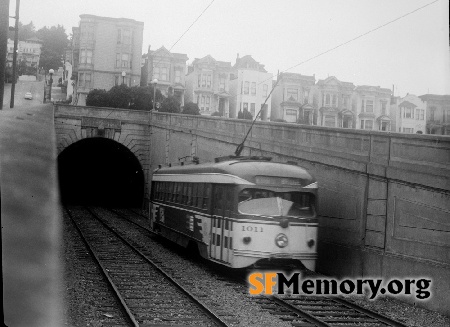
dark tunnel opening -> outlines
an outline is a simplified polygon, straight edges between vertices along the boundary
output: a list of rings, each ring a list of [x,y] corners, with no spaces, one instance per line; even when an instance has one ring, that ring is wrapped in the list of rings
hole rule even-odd
[[[141,207],[144,193],[144,173],[138,160],[132,152],[120,143],[109,139],[101,138],[89,138],[78,141],[62,151],[58,157],[58,166],[59,182],[62,204],[67,205],[97,205],[111,207]]]

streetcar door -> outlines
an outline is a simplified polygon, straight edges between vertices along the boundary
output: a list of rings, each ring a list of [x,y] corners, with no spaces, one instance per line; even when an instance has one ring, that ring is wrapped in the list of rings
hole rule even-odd
[[[232,190],[230,186],[218,185],[214,187],[213,194],[213,212],[211,228],[211,233],[210,256],[215,259],[227,262],[230,262],[231,234],[230,210],[231,206],[230,204],[232,196]]]

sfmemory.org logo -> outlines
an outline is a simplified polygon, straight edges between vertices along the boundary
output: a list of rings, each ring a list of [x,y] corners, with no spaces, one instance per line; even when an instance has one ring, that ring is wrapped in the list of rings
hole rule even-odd
[[[297,272],[287,276],[282,272],[255,272],[248,275],[249,290],[249,294],[254,295],[270,295],[277,294],[281,295],[286,293],[293,294],[316,295],[359,295],[368,294],[370,299],[375,299],[377,296],[385,294],[392,295],[398,295],[415,296],[416,299],[423,300],[429,299],[432,295],[430,290],[431,284],[431,279],[422,278],[416,279],[411,278],[403,279],[393,279],[386,281],[382,279],[367,278],[363,279],[342,279],[342,280],[326,278],[310,278],[302,279],[301,274]]]

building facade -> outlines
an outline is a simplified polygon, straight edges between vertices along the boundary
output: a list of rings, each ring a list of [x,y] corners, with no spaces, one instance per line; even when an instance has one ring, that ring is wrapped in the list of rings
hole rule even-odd
[[[179,103],[184,107],[185,87],[186,63],[188,59],[187,54],[175,53],[171,53],[164,47],[154,51],[151,51],[149,46],[147,56],[143,56],[146,60],[143,65],[147,65],[146,69],[147,77],[146,81],[147,85],[156,79],[157,81],[157,87],[164,96],[173,96],[178,99]]]
[[[353,92],[355,87],[353,83],[339,81],[335,76],[331,76],[324,80],[319,80],[315,85],[311,87],[312,106],[318,108],[317,113],[317,125],[330,127],[353,128],[353,129],[357,128],[357,115],[356,104],[353,99],[354,96]]]
[[[103,89],[107,90],[116,85],[123,84],[134,86],[140,84],[141,62],[144,23],[132,19],[103,17],[85,14],[80,16],[80,23],[78,28],[74,28],[71,48],[73,73],[76,78],[76,86],[74,90],[74,104],[85,105],[88,92],[94,89]]]
[[[278,77],[278,82],[272,93],[271,98],[272,105],[271,112],[271,121],[280,120],[293,123],[299,123],[309,125],[317,125],[317,108],[314,108],[310,97],[311,89],[315,83],[315,76],[308,76],[295,73],[281,73]]]
[[[23,59],[28,67],[32,67],[35,75],[38,73],[40,58],[41,53],[42,41],[35,37],[23,41],[19,41],[17,50],[17,62],[20,63]],[[12,67],[13,63],[14,41],[8,38],[7,49],[8,51],[6,65]]]
[[[392,97],[390,105],[391,131],[393,132],[406,133],[413,133],[426,134],[426,104],[418,97],[408,93],[404,98],[396,97]]]
[[[431,134],[450,135],[450,95],[445,95],[426,94],[418,97],[425,102],[426,108],[426,115],[427,122],[426,126],[427,134]]]
[[[382,88],[378,86],[368,86],[364,85],[362,86],[358,86],[354,89],[354,93],[352,102],[356,104],[356,129],[387,131],[391,131],[390,105],[391,95],[391,90],[386,88]]]
[[[230,117],[230,86],[231,62],[216,61],[210,54],[200,59],[196,58],[188,68],[188,73],[185,78],[186,82],[186,94],[185,98],[186,102],[193,102],[198,104],[201,115],[211,115],[216,112],[221,116],[226,117]]]
[[[256,61],[249,55],[239,58],[238,54],[230,79],[230,118],[238,118],[238,112],[249,111],[254,119],[261,109],[261,112],[257,120],[270,120],[271,116],[271,97],[267,98],[272,88],[272,84],[273,74],[266,71],[263,65]],[[264,103],[267,99],[266,105]]]

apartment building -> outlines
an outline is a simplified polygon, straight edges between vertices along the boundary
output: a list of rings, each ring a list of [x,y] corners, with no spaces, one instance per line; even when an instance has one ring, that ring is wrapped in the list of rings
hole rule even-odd
[[[114,18],[83,14],[80,18],[79,28],[73,28],[72,48],[72,61],[73,73],[76,78],[76,86],[74,90],[74,104],[85,105],[86,95],[93,89],[103,89],[108,90],[115,85],[123,84],[134,86],[140,84],[141,62],[144,23],[125,18]]]
[[[240,58],[238,53],[236,60],[230,79],[230,118],[236,118],[239,111],[249,111],[254,119],[260,110],[261,114],[258,116],[258,120],[270,120],[271,116],[272,101],[270,96],[262,110],[261,108],[270,92],[272,88],[272,84],[273,74],[266,71],[263,65],[256,61],[249,55]]]
[[[231,63],[215,60],[212,56],[208,55],[200,59],[196,58],[188,68],[188,72],[185,78],[186,84],[186,92],[185,101],[197,103],[200,109],[201,115],[210,115],[216,112],[224,117],[230,117],[230,85]]]
[[[426,105],[424,101],[418,97],[412,94],[408,94],[404,97],[391,97],[390,108],[391,127],[391,131],[402,133],[415,133],[426,134]]]
[[[312,98],[310,97],[311,89],[315,83],[315,76],[308,76],[295,73],[281,73],[278,77],[278,82],[271,96],[271,102],[272,106],[270,119],[273,121],[278,120],[282,120],[287,122],[298,123],[309,125],[313,125],[317,124],[317,113],[312,104]]]
[[[35,37],[23,41],[19,41],[17,51],[17,62],[19,63],[23,60],[25,60],[27,66],[34,68],[34,75],[36,75],[38,71],[40,58],[41,53],[42,41]],[[12,67],[13,63],[14,41],[9,38],[7,44],[7,49],[8,53],[7,55],[6,66]]]
[[[313,121],[320,126],[350,128],[357,128],[357,120],[356,104],[353,100],[353,92],[355,88],[354,84],[350,82],[345,82],[338,80],[335,76],[330,76],[324,80],[320,80],[313,86],[311,86],[311,93],[310,95],[313,108],[318,108],[317,113],[317,118]]]
[[[155,51],[151,51],[149,46],[147,55],[144,54],[146,69],[142,70],[147,72],[146,81],[146,86],[153,82],[151,81],[157,80],[157,87],[164,96],[174,96],[180,103],[184,107],[186,64],[188,58],[186,54],[176,53],[170,53],[164,46]]]
[[[445,95],[426,94],[418,97],[425,102],[426,110],[426,118],[427,122],[426,126],[427,134],[431,134],[450,135],[450,95]]]
[[[353,100],[356,104],[356,129],[391,131],[390,105],[391,95],[391,90],[387,88],[382,88],[379,86],[370,86],[365,85],[361,86],[357,86],[354,90]]]

